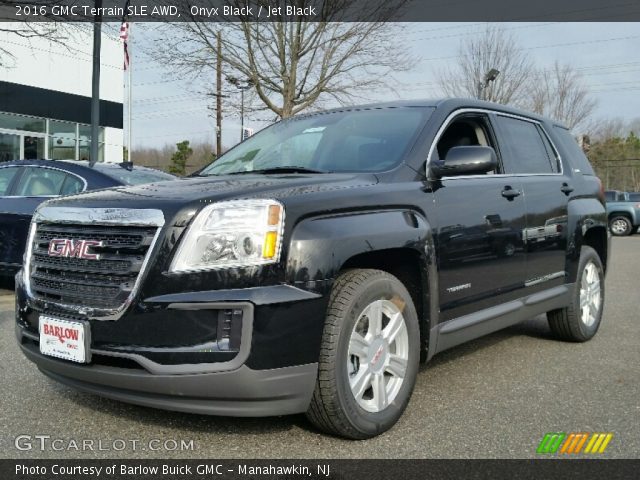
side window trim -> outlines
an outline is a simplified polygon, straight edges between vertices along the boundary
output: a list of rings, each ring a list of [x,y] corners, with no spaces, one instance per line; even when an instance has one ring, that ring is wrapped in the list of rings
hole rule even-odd
[[[512,173],[507,175],[514,176],[548,176],[553,175],[560,176],[564,175],[564,169],[562,159],[559,151],[544,128],[541,122],[532,118],[503,112],[495,112],[496,117],[501,117],[512,118],[535,125],[539,135],[544,134],[544,136],[548,141],[552,148],[556,156],[558,164],[559,170],[545,173]],[[502,137],[502,129],[498,124],[498,128],[500,132],[500,136]],[[544,144],[542,137],[541,139],[542,143]],[[549,167],[552,167],[551,162]],[[545,145],[545,151],[547,150]]]
[[[83,185],[83,189],[79,193],[85,192],[87,188],[87,181],[81,176],[75,173],[67,171],[54,167],[37,165],[28,165],[23,168],[18,167],[19,171],[14,178],[11,185],[10,190],[11,195],[4,196],[4,198],[53,198],[61,196],[60,194],[56,195],[27,196],[23,195],[15,195],[17,186],[27,170],[34,169],[45,169],[57,171],[67,175],[71,175],[79,179]],[[66,177],[61,186],[61,191],[63,185],[66,180]],[[11,166],[3,167],[4,168],[8,168]]]
[[[433,160],[437,144],[445,130],[453,120],[460,115],[466,113],[483,113],[488,115],[494,135],[496,132],[495,117],[500,116],[513,118],[532,123],[538,126],[544,133],[556,154],[560,168],[560,172],[526,174],[518,173],[503,173],[491,175],[472,175],[461,177],[442,177],[447,179],[460,178],[468,179],[471,178],[487,178],[504,177],[527,176],[547,176],[551,175],[560,176],[564,175],[564,164],[562,156],[552,139],[546,131],[540,121],[525,116],[519,115],[487,109],[469,107],[455,110],[448,115],[443,123],[438,130],[430,147],[427,159],[425,170],[428,169],[429,165]],[[495,139],[498,149],[501,150],[500,135],[497,135]],[[500,159],[502,168],[504,169],[504,164]],[[500,155],[499,150],[495,154]]]

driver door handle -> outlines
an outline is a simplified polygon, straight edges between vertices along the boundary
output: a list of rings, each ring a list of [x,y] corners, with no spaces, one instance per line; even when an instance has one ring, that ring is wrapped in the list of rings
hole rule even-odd
[[[508,186],[505,186],[501,193],[501,195],[509,200],[513,200],[513,199],[518,196],[522,193],[518,190],[513,189],[510,185],[506,185]]]

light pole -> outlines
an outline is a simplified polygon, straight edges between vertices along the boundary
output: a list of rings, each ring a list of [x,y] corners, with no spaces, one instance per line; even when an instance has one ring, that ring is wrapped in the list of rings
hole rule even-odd
[[[95,0],[95,6],[98,13],[94,16],[93,33],[92,77],[91,119],[91,138],[89,162],[89,166],[93,167],[98,160],[99,148],[99,131],[100,109],[100,69],[101,31],[102,17],[100,7],[102,7],[102,0]]]
[[[483,100],[484,100],[484,90],[489,86],[490,82],[495,81],[500,73],[500,71],[492,67],[484,76],[484,81],[478,82],[477,89],[477,98]]]
[[[244,92],[249,89],[253,86],[253,82],[249,79],[241,80],[235,77],[227,77],[227,81],[235,85],[237,89],[241,91],[241,113],[240,111],[241,119],[241,123],[240,142],[242,142],[244,137]]]

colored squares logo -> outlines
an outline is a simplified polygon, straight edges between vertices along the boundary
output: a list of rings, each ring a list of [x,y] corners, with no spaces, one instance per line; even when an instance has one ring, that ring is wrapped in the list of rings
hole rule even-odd
[[[536,451],[539,454],[581,454],[600,454],[604,453],[613,437],[612,433],[583,433],[547,433],[543,438]]]

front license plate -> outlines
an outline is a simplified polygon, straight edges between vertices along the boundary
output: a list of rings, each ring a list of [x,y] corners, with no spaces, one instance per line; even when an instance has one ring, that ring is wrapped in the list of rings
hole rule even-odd
[[[87,327],[85,323],[66,320],[41,315],[39,320],[40,346],[40,352],[46,355],[81,363],[86,363],[86,340],[88,336]]]

